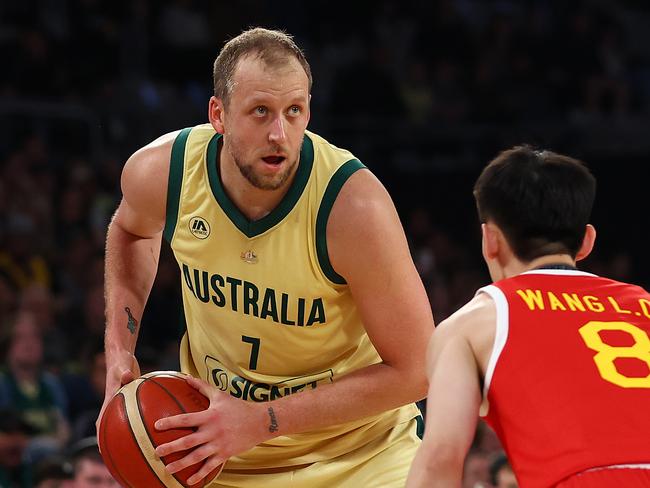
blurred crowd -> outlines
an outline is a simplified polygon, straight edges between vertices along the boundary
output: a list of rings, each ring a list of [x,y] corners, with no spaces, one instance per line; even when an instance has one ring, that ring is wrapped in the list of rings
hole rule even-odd
[[[649,33],[631,22],[635,12],[621,8],[628,2],[565,2],[558,0],[441,0],[425,2],[377,1],[359,16],[338,8],[330,2],[289,0],[278,4],[248,0],[237,2],[182,0],[137,0],[124,4],[94,0],[5,2],[0,8],[3,68],[0,74],[0,96],[23,97],[85,103],[108,118],[119,113],[145,120],[154,112],[169,120],[204,112],[205,99],[211,90],[210,65],[222,42],[252,23],[287,28],[305,49],[316,74],[313,100],[320,113],[337,123],[350,117],[371,120],[386,116],[408,120],[414,124],[488,123],[556,120],[560,118],[590,119],[603,116],[628,117],[650,109],[648,58],[642,42]],[[113,120],[107,130],[118,142],[130,121]]]
[[[476,218],[471,207],[471,184],[483,159],[459,180],[464,188],[452,188],[454,166],[421,174],[438,181],[413,200],[413,178],[425,186],[428,180],[387,165],[388,153],[398,162],[406,158],[403,148],[377,144],[377,131],[403,130],[410,134],[439,133],[436,143],[445,152],[445,130],[483,124],[515,127],[519,124],[585,124],[643,119],[650,115],[650,53],[642,51],[647,29],[634,29],[634,17],[645,13],[621,9],[619,2],[437,0],[428,2],[379,1],[358,18],[323,1],[237,2],[178,0],[135,0],[127,3],[92,0],[28,0],[0,4],[0,246],[0,487],[65,486],[73,476],[71,448],[95,435],[95,421],[103,399],[105,375],[102,337],[104,324],[103,277],[105,231],[120,198],[119,177],[122,164],[132,151],[165,131],[203,122],[211,87],[211,64],[223,41],[251,24],[285,28],[304,46],[315,75],[312,129],[351,149],[387,182],[402,216],[416,264],[428,290],[436,322],[440,322],[490,280],[481,261]],[[137,353],[143,371],[177,368],[177,348],[180,308],[178,269],[164,246],[160,267],[144,318]],[[467,486],[514,486],[494,435],[481,424],[467,466]],[[649,274],[624,247],[611,248],[585,263],[588,270],[615,278],[650,283]],[[59,484],[43,485],[35,476],[55,466],[62,473]],[[454,196],[465,193],[463,204]]]

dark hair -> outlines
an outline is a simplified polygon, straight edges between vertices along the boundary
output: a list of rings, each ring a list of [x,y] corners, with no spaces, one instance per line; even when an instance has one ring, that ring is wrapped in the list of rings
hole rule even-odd
[[[508,470],[512,470],[508,459],[505,454],[499,453],[492,461],[489,466],[490,483],[495,487],[498,483],[498,475],[504,467],[508,469]]]
[[[56,455],[51,455],[38,462],[34,467],[33,480],[33,485],[35,486],[46,480],[69,480],[73,479],[72,467],[68,461]]]
[[[99,450],[96,437],[94,436],[90,436],[81,439],[74,443],[69,449],[69,456],[72,461],[74,473],[78,473],[80,463],[84,460],[88,460],[95,463],[104,464],[104,462]]]
[[[481,222],[493,221],[503,232],[517,258],[527,263],[538,257],[551,254],[568,254],[575,258],[584,237],[585,227],[589,220],[595,195],[596,181],[584,163],[573,158],[549,151],[540,151],[527,146],[518,146],[502,152],[484,168],[474,187],[474,194]]]
[[[214,63],[213,72],[214,95],[223,100],[227,106],[232,89],[232,78],[238,62],[242,58],[247,55],[256,55],[269,66],[279,66],[287,63],[287,56],[292,56],[296,58],[303,68],[309,80],[309,91],[311,91],[312,80],[311,69],[302,50],[296,45],[291,36],[282,31],[265,29],[257,27],[245,31],[229,41],[224,45]]]

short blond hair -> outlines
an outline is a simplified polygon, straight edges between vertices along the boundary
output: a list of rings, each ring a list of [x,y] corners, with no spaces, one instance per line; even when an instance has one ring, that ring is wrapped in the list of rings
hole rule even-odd
[[[302,50],[296,44],[290,35],[282,31],[257,27],[246,30],[230,40],[224,45],[214,63],[213,70],[213,85],[215,97],[222,99],[227,106],[233,83],[232,79],[239,60],[248,55],[256,55],[269,66],[280,66],[286,64],[290,57],[294,57],[304,69],[309,81],[309,91],[311,91],[312,81],[311,69]]]

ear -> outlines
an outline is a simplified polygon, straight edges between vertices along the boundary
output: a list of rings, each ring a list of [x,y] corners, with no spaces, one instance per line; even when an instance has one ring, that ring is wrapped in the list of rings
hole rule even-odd
[[[587,224],[586,226],[582,244],[579,250],[576,255],[576,261],[579,261],[585,258],[590,254],[593,249],[596,237],[596,230],[591,224]]]
[[[481,223],[482,237],[482,248],[483,256],[486,261],[494,260],[498,256],[500,245],[498,231],[492,223]]]
[[[224,126],[224,120],[223,122],[225,112],[224,107],[223,100],[214,96],[210,98],[209,104],[208,117],[211,124],[216,132],[223,135],[225,131]]]

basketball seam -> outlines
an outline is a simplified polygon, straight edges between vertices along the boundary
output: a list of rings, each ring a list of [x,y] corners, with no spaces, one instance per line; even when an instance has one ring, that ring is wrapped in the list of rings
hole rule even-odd
[[[156,381],[156,376],[152,376],[148,378],[145,378],[143,382],[139,385],[136,391],[136,398],[137,398],[139,387],[147,381],[151,381],[159,387],[176,403],[179,408],[183,413],[187,413],[187,410],[183,406],[169,390],[169,389],[159,382]],[[155,446],[154,441],[151,435],[148,427],[146,423],[144,423],[145,431],[151,442],[151,444]],[[176,473],[171,474],[181,485],[186,486],[179,478]],[[140,408],[140,404],[141,403],[137,402],[139,412],[142,417],[142,412]],[[195,431],[197,429],[192,429]],[[173,376],[177,378],[177,376]]]
[[[163,487],[166,487],[167,485],[160,477],[145,455],[134,431],[128,413],[128,409],[124,408],[129,422],[129,429],[135,441],[136,445],[140,446],[139,451],[144,460],[146,465],[153,474],[159,481]],[[136,404],[138,408],[138,412],[141,418],[142,414],[139,404],[137,394],[140,387],[145,381],[141,381],[134,390],[136,390],[134,396],[136,400]],[[147,429],[143,418],[142,421],[146,433]],[[181,482],[180,485],[184,486]]]
[[[112,466],[113,470],[119,479],[117,481],[125,485],[129,488],[134,488],[124,477],[118,468],[115,462],[112,457],[110,449],[106,448],[106,453]],[[126,397],[121,393],[115,396],[121,396],[124,403],[124,411],[128,419],[128,414],[126,411]],[[128,427],[131,432],[131,426],[129,422]],[[107,434],[106,433],[103,436],[105,439]],[[137,446],[137,439],[136,444]],[[103,425],[106,426],[106,424]]]

